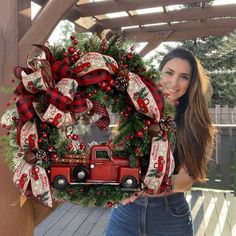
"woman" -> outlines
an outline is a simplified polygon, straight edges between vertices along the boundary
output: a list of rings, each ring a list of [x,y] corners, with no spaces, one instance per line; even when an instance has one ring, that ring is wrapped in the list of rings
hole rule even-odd
[[[160,64],[162,90],[166,97],[166,101],[171,104],[178,104],[175,117],[176,127],[176,145],[174,153],[175,163],[175,168],[173,178],[173,191],[170,193],[161,193],[153,196],[141,192],[130,198],[125,200],[116,208],[112,211],[106,232],[106,236],[137,236],[141,235],[152,236],[189,236],[193,235],[193,230],[190,210],[183,193],[190,189],[194,181],[204,181],[207,163],[211,154],[215,132],[212,126],[208,108],[211,91],[209,79],[205,74],[201,65],[190,52],[182,48],[177,48],[165,55]]]

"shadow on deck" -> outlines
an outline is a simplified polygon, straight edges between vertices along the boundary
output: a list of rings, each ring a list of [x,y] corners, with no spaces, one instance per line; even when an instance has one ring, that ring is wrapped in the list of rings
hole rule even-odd
[[[192,210],[195,236],[232,236],[236,235],[236,197],[230,191],[217,191],[192,188],[194,189],[186,194],[186,198]],[[76,236],[103,236],[111,209],[107,208],[103,208],[83,207],[66,202],[60,206],[42,222],[36,227],[34,236]]]

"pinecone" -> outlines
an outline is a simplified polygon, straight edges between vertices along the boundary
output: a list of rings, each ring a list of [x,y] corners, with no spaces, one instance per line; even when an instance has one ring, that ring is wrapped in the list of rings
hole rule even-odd
[[[37,150],[36,157],[39,161],[40,160],[44,159],[46,156],[46,152],[43,150],[39,150],[38,152]]]
[[[115,79],[114,86],[117,90],[124,91],[127,89],[128,85],[129,84],[127,79],[124,77],[118,77]]]

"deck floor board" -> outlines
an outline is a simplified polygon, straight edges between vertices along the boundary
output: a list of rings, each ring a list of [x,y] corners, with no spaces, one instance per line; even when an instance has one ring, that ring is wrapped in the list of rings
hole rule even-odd
[[[185,195],[192,211],[192,215],[194,226],[194,236],[236,236],[236,197],[230,191],[215,191],[194,188]],[[111,209],[107,208],[102,208],[84,207],[66,202],[60,206],[42,222],[35,228],[34,236],[103,236],[105,231]]]

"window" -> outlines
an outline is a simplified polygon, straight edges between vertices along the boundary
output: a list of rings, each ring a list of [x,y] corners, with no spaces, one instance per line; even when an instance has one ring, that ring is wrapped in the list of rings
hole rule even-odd
[[[96,151],[96,159],[110,159],[107,151]]]

